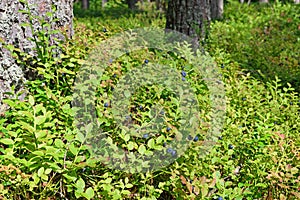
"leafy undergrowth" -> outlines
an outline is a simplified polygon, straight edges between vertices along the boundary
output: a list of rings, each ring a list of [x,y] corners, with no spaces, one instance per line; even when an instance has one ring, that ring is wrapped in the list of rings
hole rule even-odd
[[[241,67],[248,70],[254,77],[261,79],[265,82],[275,79],[276,76],[282,80],[282,84],[287,87],[288,82],[299,92],[300,88],[300,69],[299,65],[300,61],[300,12],[299,5],[291,4],[284,4],[278,3],[264,6],[253,4],[249,6],[245,4],[240,4],[236,2],[232,2],[229,6],[225,8],[224,21],[215,22],[212,27],[209,43],[209,48],[213,51],[217,48],[230,53],[233,59],[239,63]],[[260,70],[265,75],[261,77],[257,70]]]
[[[17,54],[16,57],[22,65],[30,65],[38,75],[38,79],[27,82],[28,94],[25,102],[13,99],[2,101],[12,107],[0,118],[0,199],[171,199],[300,199],[300,148],[300,140],[298,135],[300,131],[299,96],[292,87],[276,78],[268,83],[255,78],[245,70],[240,69],[240,62],[234,50],[227,49],[227,53],[212,45],[210,51],[218,66],[218,70],[225,85],[226,97],[226,117],[222,131],[208,156],[201,155],[203,146],[202,137],[211,129],[209,116],[210,98],[206,83],[191,65],[180,55],[148,49],[128,53],[110,63],[97,89],[96,110],[101,127],[114,143],[129,151],[138,151],[144,154],[155,149],[161,149],[172,156],[177,153],[164,144],[176,139],[181,140],[176,131],[181,114],[178,110],[178,99],[173,91],[163,88],[158,85],[147,85],[138,89],[132,96],[129,108],[133,122],[137,127],[151,122],[151,106],[158,103],[162,106],[166,121],[159,132],[153,135],[145,134],[139,137],[127,136],[119,129],[111,111],[110,100],[122,77],[140,66],[149,66],[156,63],[167,65],[178,71],[178,83],[187,82],[192,87],[199,104],[199,117],[203,119],[199,125],[201,130],[191,137],[192,144],[187,151],[169,166],[154,172],[138,173],[128,173],[109,168],[92,157],[89,147],[74,126],[74,114],[71,103],[76,74],[92,49],[102,41],[109,38],[115,33],[132,28],[151,25],[161,27],[165,20],[149,19],[147,12],[138,17],[101,20],[97,18],[78,19],[74,38],[61,45],[62,54],[58,59],[48,54],[38,58]],[[212,44],[219,42],[218,38],[213,40]],[[222,21],[213,26],[221,26]],[[261,77],[267,76],[258,71]],[[244,44],[249,44],[245,38]],[[216,33],[212,32],[212,39]],[[51,46],[44,48],[51,50]],[[162,77],[170,74],[161,74]],[[249,56],[254,52],[249,51]]]

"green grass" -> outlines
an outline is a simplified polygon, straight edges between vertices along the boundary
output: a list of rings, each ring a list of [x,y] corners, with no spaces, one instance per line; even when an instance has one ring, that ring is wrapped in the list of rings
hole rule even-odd
[[[178,71],[178,83],[182,83],[180,74],[183,69],[187,74],[185,81],[191,85],[199,105],[199,122],[197,131],[192,137],[198,136],[199,140],[192,141],[191,147],[172,164],[155,172],[139,173],[130,173],[109,168],[91,157],[90,145],[85,145],[83,136],[76,131],[74,112],[71,103],[76,76],[90,53],[102,42],[113,37],[117,33],[140,27],[164,27],[165,19],[162,15],[149,10],[132,13],[122,4],[114,4],[102,11],[79,14],[79,9],[75,5],[75,37],[61,45],[62,54],[60,58],[53,58],[51,54],[43,55],[42,62],[36,62],[37,58],[26,56],[15,51],[17,58],[21,64],[32,67],[39,78],[28,82],[27,87],[29,94],[24,102],[14,99],[3,101],[11,107],[0,120],[0,198],[7,199],[158,199],[216,199],[220,197],[227,199],[300,199],[300,193],[300,153],[300,140],[298,135],[300,131],[299,96],[298,92],[299,50],[299,7],[279,4],[263,7],[255,5],[248,7],[232,3],[225,6],[224,20],[212,23],[210,35],[205,47],[215,61],[219,78],[224,82],[226,97],[226,116],[221,134],[214,142],[214,146],[208,155],[203,156],[203,139],[211,129],[211,103],[209,87],[195,67],[179,54],[156,50],[151,48],[128,53],[111,62],[106,69],[96,89],[97,97],[95,101],[98,120],[103,131],[115,144],[128,151],[146,153],[159,149],[168,150],[164,143],[176,140],[180,141],[180,121],[183,113],[179,109],[179,100],[174,91],[157,84],[140,87],[133,94],[129,105],[133,126],[143,126],[149,124],[156,113],[151,112],[151,106],[160,104],[165,116],[165,122],[157,133],[153,134],[152,138],[131,136],[123,131],[114,117],[114,109],[109,105],[114,91],[118,91],[122,78],[140,67],[155,64],[165,65]],[[160,77],[169,75],[161,72]],[[182,53],[189,53],[185,48]],[[44,49],[52,49],[45,45]],[[148,73],[144,77],[152,77]],[[287,38],[282,43],[282,37]],[[145,64],[146,58],[150,63]]]

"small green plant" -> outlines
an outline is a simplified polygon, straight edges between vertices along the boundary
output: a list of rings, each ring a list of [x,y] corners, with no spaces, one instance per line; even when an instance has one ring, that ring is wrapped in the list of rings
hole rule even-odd
[[[288,82],[299,92],[299,79],[300,75],[299,70],[299,43],[300,36],[299,23],[299,17],[300,15],[298,6],[293,4],[284,4],[279,2],[266,6],[255,4],[248,5],[231,2],[224,10],[224,21],[217,21],[213,23],[208,48],[214,49],[219,48],[230,53],[232,58],[239,63],[242,68],[248,70],[252,75],[265,81],[275,80],[276,75],[282,80],[283,86],[287,87]],[[265,75],[260,77],[258,69]]]

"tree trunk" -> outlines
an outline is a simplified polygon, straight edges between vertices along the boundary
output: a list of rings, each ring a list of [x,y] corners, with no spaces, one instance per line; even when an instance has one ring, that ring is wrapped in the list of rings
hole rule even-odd
[[[34,34],[29,27],[20,26],[23,23],[28,23],[29,19],[28,14],[20,13],[19,10],[27,10],[25,4],[18,1],[20,0],[0,0],[0,41],[14,46],[23,51],[30,53],[31,55],[35,55],[35,51],[33,49],[36,45],[28,39],[34,37],[36,31],[41,30],[40,24],[35,19],[33,23]],[[73,26],[72,22],[73,18],[73,4],[72,0],[28,0],[28,2],[32,15],[42,17],[51,25],[51,29],[62,29],[66,31],[69,38],[73,35]],[[1,112],[1,106],[3,97],[7,97],[3,92],[17,92],[21,90],[24,82],[28,78],[23,72],[27,70],[18,66],[8,50],[6,50],[0,42],[0,114]],[[56,11],[52,17],[46,17],[46,13],[53,10],[54,7]],[[63,40],[65,36],[61,35],[53,36]],[[15,91],[9,91],[12,85],[16,86]],[[57,22],[52,20],[56,18],[60,19]],[[55,42],[51,39],[50,43],[54,44]]]
[[[195,45],[199,42],[200,39],[204,39],[207,35],[211,18],[221,17],[222,12],[223,8],[223,0],[218,0],[217,3],[210,3],[214,0],[169,0],[167,12],[167,17],[166,28],[169,29],[178,31],[187,35],[195,39]],[[212,10],[214,11],[212,16]]]
[[[127,4],[129,9],[134,10],[137,8],[136,5],[138,1],[139,0],[127,0]]]
[[[218,19],[222,18],[223,10],[223,0],[212,0],[211,3],[211,19]]]
[[[86,10],[89,9],[89,0],[82,0],[82,9]]]

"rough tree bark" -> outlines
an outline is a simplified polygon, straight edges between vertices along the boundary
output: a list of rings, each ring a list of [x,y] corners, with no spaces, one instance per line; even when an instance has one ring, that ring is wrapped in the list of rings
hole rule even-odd
[[[21,50],[29,53],[33,55],[35,54],[33,50],[35,46],[33,42],[29,40],[34,34],[29,27],[24,27],[20,25],[23,23],[28,23],[29,19],[28,14],[20,13],[19,10],[26,10],[25,5],[18,0],[0,0],[0,40],[6,44],[13,45]],[[45,17],[43,18],[51,24],[51,29],[64,29],[70,38],[73,34],[73,4],[72,0],[27,0],[30,6],[32,15]],[[0,113],[3,108],[2,103],[3,97],[6,97],[3,92],[17,92],[22,89],[22,85],[27,78],[24,74],[24,69],[17,65],[16,61],[12,57],[9,51],[4,48],[0,41]],[[57,9],[52,18],[46,16],[46,12],[51,12],[54,7]],[[40,23],[33,23],[34,32],[41,29]],[[12,84],[16,86],[16,91],[10,91]],[[61,35],[57,35],[60,40],[65,38]],[[56,18],[60,20],[57,21],[51,21]]]
[[[129,7],[131,10],[135,10],[137,8],[136,5],[138,1],[139,0],[127,0],[128,9]]]
[[[195,43],[201,39],[204,39],[207,35],[207,33],[211,19],[218,18],[222,16],[223,8],[223,0],[169,0],[167,12],[167,17],[166,28],[169,29],[178,31],[187,35],[191,37],[195,38]]]
[[[222,18],[223,10],[223,4],[224,6],[223,0],[212,0],[211,3],[211,19],[218,19]]]

